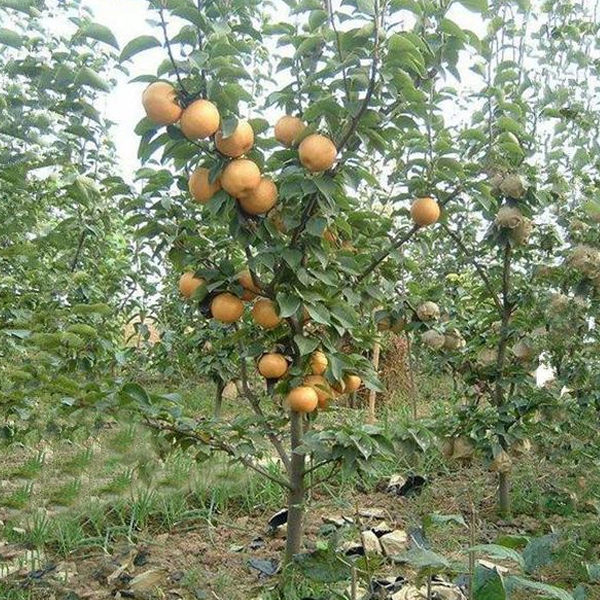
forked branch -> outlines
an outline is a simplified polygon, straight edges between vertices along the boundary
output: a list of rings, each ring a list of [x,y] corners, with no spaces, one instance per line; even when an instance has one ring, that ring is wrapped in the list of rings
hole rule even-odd
[[[481,265],[469,250],[458,234],[450,229],[446,224],[441,224],[443,229],[457,245],[476,270],[502,318],[503,308],[497,294],[494,289],[488,276],[484,269]]]
[[[404,234],[399,234],[396,238],[392,240],[390,247],[380,253],[365,269],[357,278],[357,283],[361,282],[379,266],[393,251],[398,249],[412,238],[421,228],[420,226],[415,224]],[[463,187],[459,186],[442,201],[438,203],[441,209],[449,202],[456,197],[463,191]]]
[[[286,479],[270,472],[246,457],[236,452],[235,448],[225,442],[221,441],[209,436],[204,436],[196,432],[180,428],[162,421],[147,419],[147,425],[158,431],[168,431],[189,438],[213,449],[224,452],[239,461],[240,463],[286,489],[291,489],[290,485]]]

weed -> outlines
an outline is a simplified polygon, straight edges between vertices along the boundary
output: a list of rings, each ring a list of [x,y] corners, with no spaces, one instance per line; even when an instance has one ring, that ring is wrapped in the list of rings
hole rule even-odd
[[[70,506],[75,502],[79,495],[81,488],[81,482],[78,478],[70,481],[51,492],[48,497],[51,502],[60,506]]]
[[[21,509],[28,505],[30,500],[33,488],[33,484],[29,483],[14,490],[6,497],[0,500],[0,504],[8,508]]]
[[[117,428],[113,434],[108,440],[107,444],[113,451],[125,454],[133,445],[135,440],[139,440],[138,436],[140,431],[139,425],[131,424],[124,428]]]
[[[62,466],[62,471],[67,474],[76,475],[81,473],[89,467],[92,461],[94,454],[92,448],[86,448],[86,449],[76,454]]]
[[[103,494],[119,494],[121,493],[130,487],[133,477],[133,470],[128,468],[129,469],[122,469],[114,475],[110,481],[101,487],[100,486],[99,492]]]
[[[39,475],[44,465],[44,454],[41,450],[37,455],[29,459],[10,473],[11,477],[26,479],[34,479]]]
[[[41,549],[47,544],[50,537],[51,529],[51,521],[46,512],[47,511],[39,510],[34,513],[30,518],[26,528],[26,532],[25,537],[28,543],[39,549]]]

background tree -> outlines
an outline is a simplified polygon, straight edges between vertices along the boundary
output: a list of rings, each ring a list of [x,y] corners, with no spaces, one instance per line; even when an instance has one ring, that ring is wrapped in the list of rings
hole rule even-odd
[[[116,66],[114,47],[118,44],[108,29],[93,22],[79,2],[0,3],[2,22],[0,53],[0,138],[3,146],[0,155],[0,270],[0,312],[2,316],[1,387],[6,419],[32,419],[39,414],[40,400],[48,397],[69,410],[96,404],[110,387],[104,377],[113,371],[121,339],[123,319],[118,313],[129,300],[125,292],[132,276],[128,232],[119,204],[131,191],[117,174],[116,160],[106,121],[98,109],[99,100],[110,90],[109,74]],[[47,25],[51,18],[65,25],[65,34],[58,34]]]

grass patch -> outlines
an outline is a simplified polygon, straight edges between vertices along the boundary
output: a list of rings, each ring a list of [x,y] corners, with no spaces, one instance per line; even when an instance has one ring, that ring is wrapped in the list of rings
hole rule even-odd
[[[30,458],[26,462],[19,466],[10,473],[11,477],[26,479],[36,479],[40,474],[44,465],[44,454],[40,452],[35,456]]]
[[[8,508],[17,509],[22,509],[28,505],[31,498],[33,488],[32,484],[26,484],[14,490],[5,497],[0,500],[0,504]]]
[[[60,506],[72,506],[77,499],[81,490],[81,481],[77,479],[75,480],[69,481],[63,485],[53,490],[48,497],[51,502]]]
[[[92,448],[87,448],[76,454],[62,465],[61,469],[64,474],[77,475],[89,468],[92,462],[94,454]]]

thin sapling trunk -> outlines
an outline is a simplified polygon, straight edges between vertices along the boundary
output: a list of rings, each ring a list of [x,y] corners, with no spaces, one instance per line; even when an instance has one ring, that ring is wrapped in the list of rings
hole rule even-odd
[[[300,552],[302,540],[305,491],[304,483],[305,467],[305,454],[294,452],[302,443],[304,431],[303,424],[303,415],[292,411],[290,415],[291,437],[291,445],[292,453],[291,457],[290,480],[291,487],[288,497],[288,507],[287,536],[284,563],[288,564],[292,561],[294,556]]]

